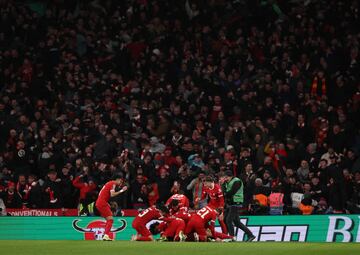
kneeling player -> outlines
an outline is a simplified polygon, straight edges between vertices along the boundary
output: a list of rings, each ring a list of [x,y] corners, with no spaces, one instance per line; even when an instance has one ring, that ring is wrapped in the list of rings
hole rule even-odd
[[[131,240],[136,241],[151,241],[154,239],[153,238],[150,231],[149,230],[146,226],[146,224],[152,220],[159,219],[163,219],[165,215],[169,214],[168,208],[163,205],[157,205],[156,207],[154,206],[148,208],[140,212],[133,221],[132,226],[137,232],[137,234],[133,236]]]
[[[172,218],[167,220],[160,223],[159,222],[153,223],[150,227],[150,232],[154,235],[161,233],[161,237],[158,241],[166,241],[170,240],[183,242],[187,238],[184,234],[185,227],[185,223],[182,219],[176,218]]]
[[[192,232],[198,236],[198,240],[201,241],[205,241],[207,240],[207,236],[206,229],[209,228],[211,232],[212,236],[215,236],[215,221],[218,213],[213,209],[207,206],[193,214],[186,227],[185,231],[185,235],[189,236]]]

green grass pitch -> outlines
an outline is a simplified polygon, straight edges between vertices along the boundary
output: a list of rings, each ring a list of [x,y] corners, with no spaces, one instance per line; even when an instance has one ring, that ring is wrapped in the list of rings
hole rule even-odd
[[[175,254],[188,255],[228,255],[237,254],[250,255],[254,254],[267,255],[304,255],[308,254],[313,255],[330,255],[334,254],[347,255],[360,255],[360,244],[352,243],[347,244],[339,243],[277,243],[273,242],[249,243],[177,243],[141,242],[119,241],[110,242],[94,241],[0,241],[0,254],[29,255],[49,254],[54,255],[70,255],[74,254],[89,255],[109,255],[113,254],[120,255],[171,255]]]

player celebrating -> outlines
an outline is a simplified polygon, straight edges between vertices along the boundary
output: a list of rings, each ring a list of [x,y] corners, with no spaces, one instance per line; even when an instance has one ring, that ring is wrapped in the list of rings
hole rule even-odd
[[[132,226],[137,232],[137,234],[133,236],[132,236],[131,240],[134,241],[151,241],[154,239],[153,238],[150,231],[149,230],[146,226],[146,224],[152,220],[158,219],[160,220],[165,218],[165,217],[169,212],[169,211],[166,206],[162,205],[157,205],[156,207],[154,206],[148,208],[140,212],[133,221]]]
[[[185,231],[185,235],[189,236],[189,234],[194,233],[196,233],[198,237],[199,241],[206,241],[207,239],[207,234],[206,229],[209,228],[211,232],[212,236],[216,236],[215,229],[215,222],[217,215],[217,211],[208,206],[206,206],[198,211],[193,215],[192,216],[187,225]]]
[[[213,178],[209,176],[208,175],[205,179],[204,184],[204,188],[202,192],[202,195],[201,200],[205,199],[207,195],[209,198],[208,206],[221,212],[221,214],[223,213],[224,209],[224,198],[222,190],[220,185],[215,183]],[[221,227],[223,233],[226,234],[227,230],[226,225],[224,221],[220,216],[219,219],[219,223]]]
[[[183,193],[183,191],[179,191],[179,193],[173,195],[167,200],[166,205],[167,207],[172,202],[170,201],[177,200],[179,201],[179,206],[180,208],[184,207],[188,208],[189,206],[189,200]]]
[[[188,223],[191,217],[191,215],[189,212],[187,207],[180,207],[179,204],[179,200],[173,199],[168,206],[171,216],[177,218],[182,219],[186,225]]]
[[[178,241],[182,242],[186,240],[186,236],[184,234],[185,227],[185,223],[182,219],[174,217],[170,217],[169,219],[160,223],[158,222],[151,224],[150,228],[150,232],[154,235],[161,233],[161,237],[158,241],[167,241],[169,240]]]
[[[113,224],[113,214],[111,210],[111,208],[108,202],[111,197],[114,197],[126,191],[128,186],[124,186],[124,181],[123,177],[121,173],[119,173],[114,175],[113,180],[106,183],[101,190],[95,205],[101,216],[105,218],[106,220],[105,229],[103,239],[105,241],[112,241],[112,240],[109,236],[109,234]],[[116,186],[117,187],[122,187],[119,191],[115,191]]]

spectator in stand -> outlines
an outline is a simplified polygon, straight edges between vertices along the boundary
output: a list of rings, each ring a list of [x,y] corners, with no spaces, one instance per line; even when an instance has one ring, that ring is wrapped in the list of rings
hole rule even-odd
[[[63,207],[62,206],[62,196],[61,179],[57,178],[57,172],[53,170],[49,170],[51,171],[48,174],[47,179],[44,183],[43,188],[45,192],[45,204],[46,208],[54,208],[54,209]]]
[[[1,196],[6,208],[22,208],[22,202],[20,194],[16,191],[15,187],[15,183],[9,181],[8,186],[5,190],[2,191]]]
[[[281,192],[280,187],[274,187],[273,186],[272,191],[268,198],[269,208],[269,214],[272,215],[282,215],[283,213],[283,207],[284,205],[283,200],[284,194]]]
[[[20,1],[2,1],[0,8],[3,17],[0,31],[0,185],[7,188],[9,182],[17,183],[19,176],[35,176],[35,187],[41,187],[41,202],[27,198],[27,207],[75,207],[80,195],[73,192],[71,176],[78,176],[84,165],[89,166],[89,174],[97,185],[97,192],[114,172],[123,172],[130,187],[128,194],[123,194],[119,205],[130,208],[147,207],[152,192],[147,183],[158,183],[160,200],[165,201],[170,194],[174,179],[178,181],[182,189],[194,201],[201,190],[201,181],[196,180],[201,170],[206,175],[218,175],[229,169],[238,177],[246,176],[245,166],[251,163],[253,173],[267,189],[282,184],[285,205],[299,204],[303,193],[302,185],[311,181],[310,193],[321,191],[326,195],[312,199],[325,199],[326,204],[337,212],[355,212],[358,205],[355,177],[360,170],[360,117],[360,71],[357,2],[340,0],[316,1],[277,1],[280,13],[259,1],[184,1],[121,1],[109,0],[94,7],[80,0],[68,5],[48,0],[43,13]],[[250,182],[245,183],[245,200],[249,201],[257,191]],[[169,166],[166,177],[161,180],[160,171],[165,165]],[[25,193],[22,184],[14,192]],[[286,169],[293,169],[293,174],[288,177]],[[143,171],[140,175],[137,171],[140,164]]]
[[[80,197],[79,195],[80,201],[86,198],[87,194],[93,192],[96,188],[97,187],[92,178],[88,176],[88,168],[86,167],[84,167],[83,174],[81,174],[73,179],[72,183],[74,187],[80,190]]]
[[[29,191],[28,194],[28,202],[27,207],[30,208],[43,208],[43,195],[42,188],[40,184],[35,175],[30,175],[28,178]]]

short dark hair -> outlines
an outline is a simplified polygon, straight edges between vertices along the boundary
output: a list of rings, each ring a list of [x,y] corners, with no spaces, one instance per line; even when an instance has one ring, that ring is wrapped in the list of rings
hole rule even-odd
[[[156,205],[156,208],[162,212],[166,213],[167,215],[169,213],[169,209],[162,203],[160,203]]]
[[[169,204],[170,209],[171,207],[175,207],[179,205],[179,200],[175,199],[171,200],[171,202]]]
[[[233,172],[231,170],[227,170],[226,172],[225,170],[225,176],[232,177],[233,177]]]
[[[114,180],[119,179],[123,179],[123,174],[120,172],[116,173],[115,173],[112,178]]]
[[[158,227],[160,223],[158,222],[153,223],[151,224],[149,229],[152,235],[156,235],[160,233],[160,229],[159,231]]]
[[[213,177],[209,176],[206,176],[205,181],[206,182],[214,182],[214,181]]]

